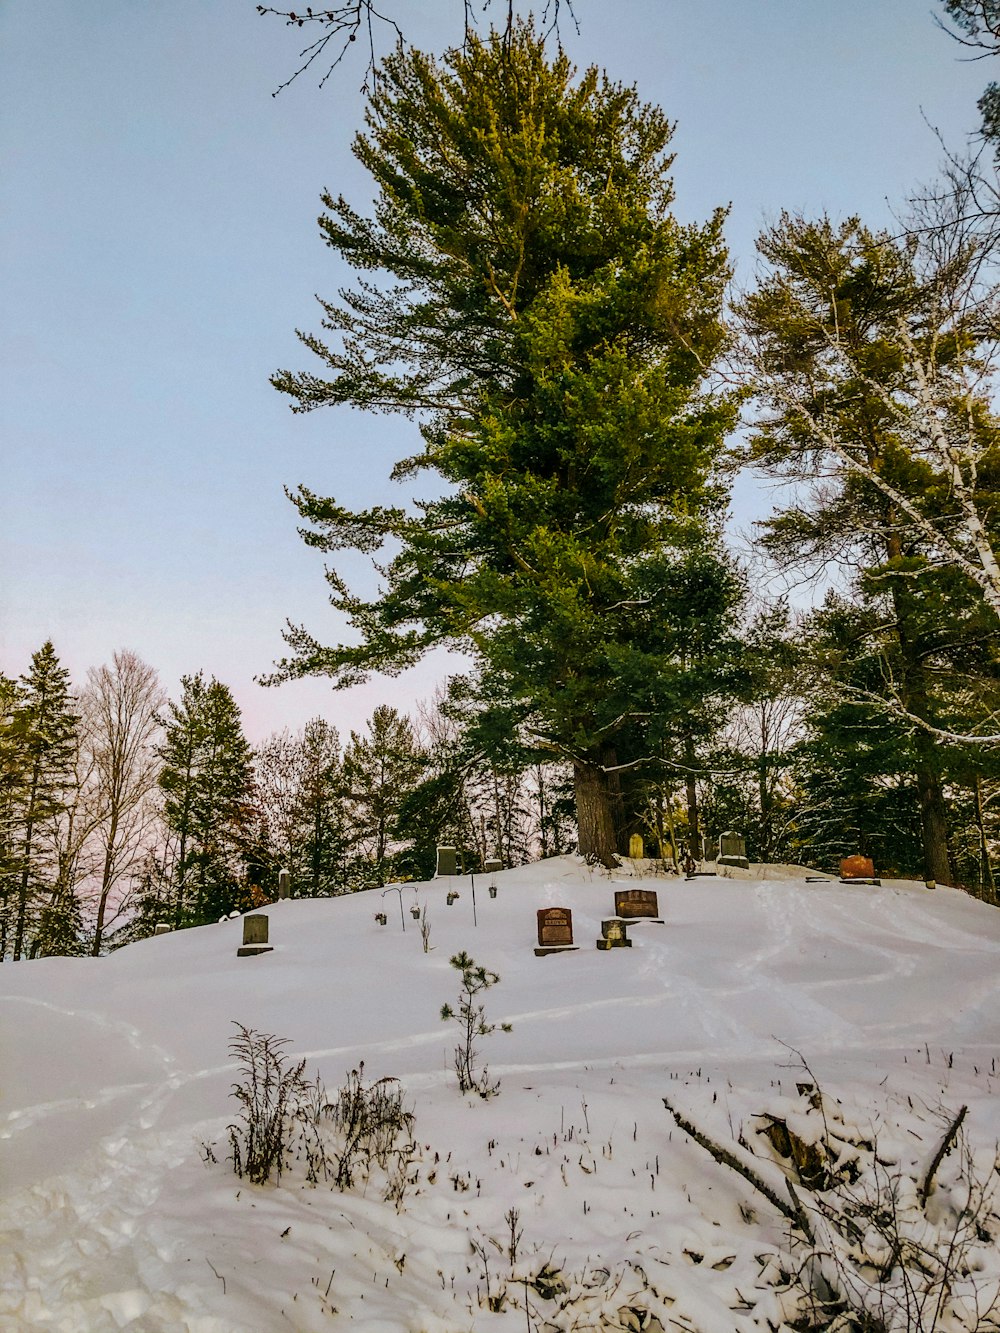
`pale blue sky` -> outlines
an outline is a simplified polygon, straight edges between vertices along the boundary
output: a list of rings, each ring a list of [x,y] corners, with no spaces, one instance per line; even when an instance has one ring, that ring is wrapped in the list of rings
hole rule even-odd
[[[203,668],[232,686],[253,740],[319,713],[344,729],[359,725],[379,701],[406,707],[432,692],[441,662],[340,695],[321,680],[265,691],[252,682],[284,650],[280,634],[286,615],[329,642],[338,636],[317,555],[301,544],[282,486],[300,483],[351,504],[408,496],[386,480],[393,460],[412,449],[412,425],[337,409],[296,418],[267,381],[274,368],[308,366],[293,329],[319,327],[313,293],[332,295],[346,276],[315,230],[320,190],[327,186],[365,208],[371,193],[348,148],[360,115],[361,50],[321,91],[307,75],[275,99],[270,92],[295,67],[298,35],[255,14],[253,0],[6,0],[0,8],[0,291],[0,343],[5,371],[0,399],[0,669],[17,674],[47,636],[76,678],[126,646],[150,661],[174,694],[180,674]],[[936,28],[934,0],[575,0],[581,34],[566,26],[563,40],[578,64],[600,63],[677,119],[677,212],[693,220],[730,201],[729,240],[743,280],[752,276],[754,235],[780,209],[858,213],[879,225],[917,182],[932,175],[940,154],[926,120],[959,147],[976,122],[975,99],[989,75]],[[461,0],[386,0],[418,44],[439,48],[460,35]],[[742,484],[735,497],[736,523],[747,523],[764,503],[759,491]]]

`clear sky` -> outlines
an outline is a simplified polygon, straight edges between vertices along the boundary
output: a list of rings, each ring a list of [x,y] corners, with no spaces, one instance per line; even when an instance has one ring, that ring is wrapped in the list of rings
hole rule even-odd
[[[175,696],[180,675],[203,668],[232,687],[252,740],[320,714],[345,730],[360,725],[378,702],[408,707],[431,693],[444,665],[440,658],[408,674],[337,694],[321,679],[265,691],[253,682],[285,649],[279,633],[287,616],[329,643],[341,630],[326,601],[321,558],[302,544],[283,487],[301,483],[352,505],[407,498],[387,477],[394,459],[413,450],[413,425],[336,408],[296,417],[267,381],[272,370],[310,365],[293,331],[319,327],[313,293],[331,296],[348,275],[318,238],[319,193],[326,186],[365,209],[372,193],[349,148],[363,106],[361,43],[322,91],[308,74],[274,99],[271,92],[295,67],[301,34],[256,14],[253,0],[45,0],[6,0],[0,7],[0,215],[0,670],[17,675],[48,636],[76,679],[126,646],[156,667]],[[975,100],[990,75],[934,25],[934,0],[578,0],[579,35],[566,22],[563,41],[578,64],[599,63],[675,118],[677,213],[692,220],[730,202],[729,240],[742,280],[752,277],[754,235],[782,208],[887,221],[912,187],[933,175],[940,153],[929,123],[959,147],[976,124]],[[384,0],[416,43],[436,50],[460,38],[462,0]],[[734,523],[745,526],[762,508],[763,493],[744,482],[734,492]]]

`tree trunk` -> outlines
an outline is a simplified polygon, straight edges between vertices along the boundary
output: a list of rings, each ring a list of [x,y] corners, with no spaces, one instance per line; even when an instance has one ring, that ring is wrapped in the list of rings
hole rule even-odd
[[[925,877],[939,883],[952,884],[954,880],[947,844],[947,820],[940,780],[930,765],[920,763],[915,774],[920,808]]]
[[[978,772],[975,776],[974,791],[976,820],[979,837],[980,863],[980,879],[983,892],[989,901],[996,902],[996,887],[990,859],[985,827],[981,776]]]
[[[685,780],[688,827],[689,851],[696,860],[701,858],[702,846],[697,786],[695,773],[688,771]],[[696,757],[693,737],[689,732],[684,739],[684,761],[690,771],[696,767]]]
[[[602,767],[596,764],[577,762],[574,766],[574,781],[580,853],[585,857],[595,859],[609,869],[618,865],[614,855],[618,849],[616,809],[621,803],[620,789],[616,775],[606,773]]]

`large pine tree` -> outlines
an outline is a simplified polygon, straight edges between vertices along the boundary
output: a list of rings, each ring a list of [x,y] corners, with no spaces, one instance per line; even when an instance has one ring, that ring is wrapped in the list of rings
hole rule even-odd
[[[839,681],[847,692],[857,689],[858,662],[870,664],[863,691],[891,726],[910,734],[906,750],[920,817],[925,875],[952,883],[945,789],[950,753],[940,734],[992,730],[1000,695],[1000,575],[992,575],[1000,536],[1000,427],[981,388],[991,372],[993,313],[967,299],[975,283],[977,252],[973,247],[942,255],[915,236],[910,242],[870,231],[855,218],[840,224],[786,215],[757,242],[768,269],[740,310],[762,409],[753,443],[754,461],[799,485],[793,504],[766,525],[765,542],[782,563],[823,571],[839,566],[861,611],[852,621],[853,649],[840,654]]]
[[[240,712],[227,686],[213,678],[207,682],[201,672],[183,677],[181,702],[169,704],[164,721],[164,738],[157,752],[163,763],[159,783],[164,795],[164,821],[176,841],[172,875],[174,925],[202,924],[244,903],[242,852],[249,818],[252,786],[251,751],[242,730]]]
[[[701,392],[723,337],[720,312],[727,271],[720,211],[705,226],[682,226],[671,216],[670,125],[661,111],[592,68],[579,77],[562,52],[550,60],[530,23],[450,52],[440,61],[401,49],[384,62],[356,153],[378,189],[373,219],[364,218],[343,199],[324,195],[323,239],[366,279],[322,308],[333,342],[303,334],[327,374],[280,372],[273,381],[301,411],[336,403],[418,417],[423,448],[396,464],[396,479],[431,470],[445,483],[441,495],[399,507],[352,512],[301,487],[295,498],[311,544],[328,552],[393,548],[379,595],[355,596],[335,569],[328,572],[333,602],[359,633],[360,643],[326,649],[301,627],[288,629],[293,655],[280,664],[275,679],[320,672],[346,687],[373,671],[398,672],[440,642],[475,653],[484,672],[501,672],[510,695],[531,705],[538,742],[574,766],[582,850],[610,861],[621,833],[615,810],[621,745],[659,710],[660,645],[673,613],[666,592],[680,550],[703,539],[703,519],[719,498],[709,479],[731,411]]]
[[[7,688],[9,721],[3,738],[11,753],[13,778],[5,795],[7,822],[7,875],[0,957],[10,948],[15,961],[27,955],[43,922],[48,930],[56,931],[56,920],[75,921],[75,903],[60,900],[58,868],[49,854],[51,825],[64,809],[72,778],[77,719],[70,690],[69,674],[61,664],[49,640],[35,653],[14,697]]]

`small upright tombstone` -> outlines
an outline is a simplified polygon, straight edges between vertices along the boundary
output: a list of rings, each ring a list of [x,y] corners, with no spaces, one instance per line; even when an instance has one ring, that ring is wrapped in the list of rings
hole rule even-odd
[[[645,853],[644,842],[642,835],[638,833],[634,833],[630,836],[629,845],[629,858],[633,860],[638,860],[643,859]]]
[[[484,861],[484,874],[494,874],[503,869],[503,862],[499,859],[488,859]]]
[[[749,862],[746,855],[745,837],[730,831],[721,834],[719,844],[719,853],[716,859],[718,864],[734,866],[738,866],[745,869],[749,869]]]
[[[575,950],[577,947],[573,943],[572,910],[558,907],[542,908],[537,910],[537,930],[538,946],[534,951],[537,956],[544,956],[551,953]]]
[[[278,900],[290,898],[290,871],[286,868],[279,869],[278,880]]]
[[[854,855],[843,859],[840,863],[840,874],[841,882],[850,883],[860,883],[877,884],[881,882],[875,878],[874,865],[871,858],[858,855]]]
[[[458,853],[456,848],[452,846],[437,846],[437,859],[436,876],[453,876],[459,873],[458,864]]]
[[[632,921],[645,919],[661,923],[658,912],[658,900],[656,892],[651,890],[627,889],[614,892],[615,916]]]
[[[704,860],[713,862],[716,861],[719,855],[719,847],[718,840],[712,837],[706,837],[704,845]]]
[[[601,921],[602,938],[596,941],[596,947],[600,950],[608,950],[621,947],[632,947],[632,941],[628,938],[626,922],[618,917]]]
[[[154,935],[163,935],[172,931],[172,927],[166,923],[156,923],[154,930]]]
[[[260,913],[252,913],[243,917],[243,945],[237,951],[237,957],[253,956],[270,951],[273,947],[268,944],[268,918],[266,914]]]

